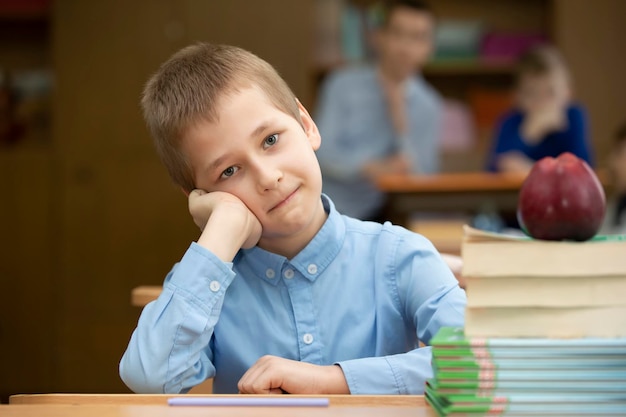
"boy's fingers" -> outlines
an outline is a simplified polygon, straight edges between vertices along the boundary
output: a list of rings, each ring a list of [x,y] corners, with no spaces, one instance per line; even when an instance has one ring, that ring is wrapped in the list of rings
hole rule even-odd
[[[203,190],[199,189],[195,189],[191,191],[190,195],[199,196],[206,194],[207,193]]]

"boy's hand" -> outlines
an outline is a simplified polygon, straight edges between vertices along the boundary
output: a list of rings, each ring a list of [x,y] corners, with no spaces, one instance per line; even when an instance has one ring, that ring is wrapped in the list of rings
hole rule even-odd
[[[259,221],[241,200],[232,194],[217,191],[209,193],[202,190],[193,190],[188,196],[189,210],[195,224],[203,231],[197,243],[211,251],[223,261],[230,262],[240,248],[250,248],[257,244],[261,236],[262,227]]]
[[[338,365],[323,366],[315,365],[309,363],[290,360],[268,355],[261,358],[243,375],[238,384],[239,392],[243,394],[280,394],[284,393],[295,394],[350,394],[349,389],[342,370]]]

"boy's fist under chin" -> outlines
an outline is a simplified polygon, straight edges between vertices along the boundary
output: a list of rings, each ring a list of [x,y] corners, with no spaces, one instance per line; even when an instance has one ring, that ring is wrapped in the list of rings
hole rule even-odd
[[[208,193],[203,190],[197,189],[190,192],[188,198],[189,211],[195,223],[204,233],[206,228],[211,228],[207,232],[219,236],[235,236],[243,239],[239,247],[233,249],[250,248],[256,245],[261,237],[262,227],[258,219],[238,197],[229,193],[218,191]]]

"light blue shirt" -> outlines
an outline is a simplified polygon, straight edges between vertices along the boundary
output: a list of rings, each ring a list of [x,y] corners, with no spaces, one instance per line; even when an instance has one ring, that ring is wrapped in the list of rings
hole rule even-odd
[[[332,198],[341,213],[361,219],[372,218],[384,205],[384,195],[368,179],[361,175],[361,168],[366,162],[387,157],[400,152],[410,159],[413,172],[429,174],[439,171],[439,138],[442,108],[441,100],[437,92],[419,75],[408,79],[406,87],[407,134],[403,137],[397,136],[392,124],[386,99],[378,79],[376,68],[369,66],[343,69],[329,75],[321,90],[315,120],[322,136],[322,144],[317,153],[324,179],[324,192]]]
[[[161,296],[145,307],[120,364],[120,376],[135,393],[183,393],[208,378],[214,377],[214,393],[238,393],[237,383],[246,370],[264,355],[273,355],[319,365],[337,364],[341,366],[352,394],[417,394],[423,392],[425,380],[432,376],[430,347],[417,348],[420,340],[427,344],[441,326],[463,326],[466,297],[450,270],[430,242],[423,237],[398,226],[361,221],[340,215],[327,197],[322,197],[329,217],[315,237],[297,256],[290,260],[257,247],[239,251],[232,264],[222,262],[209,251],[194,243],[166,277]]]

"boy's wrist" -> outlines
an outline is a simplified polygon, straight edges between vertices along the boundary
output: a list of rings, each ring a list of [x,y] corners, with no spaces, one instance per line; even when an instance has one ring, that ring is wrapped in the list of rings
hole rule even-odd
[[[329,395],[338,394],[350,394],[350,390],[345,377],[343,371],[339,365],[335,364],[326,367],[328,372],[328,377],[326,385],[323,389],[324,393]]]
[[[246,234],[243,230],[239,230],[243,222],[239,221],[230,221],[225,218],[220,218],[213,213],[209,219],[197,242],[201,246],[210,251],[220,259],[225,262],[232,262],[236,254],[242,246],[246,238]]]

